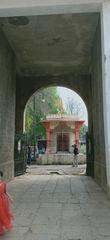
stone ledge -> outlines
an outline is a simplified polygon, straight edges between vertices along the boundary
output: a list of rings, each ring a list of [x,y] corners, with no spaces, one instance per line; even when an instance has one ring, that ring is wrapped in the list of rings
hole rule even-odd
[[[45,155],[40,155],[38,159],[37,160],[37,164],[42,165],[48,165],[55,164],[68,165],[73,163],[73,158],[74,158],[73,154],[43,154]],[[86,156],[82,154],[79,154],[79,158],[78,163],[81,164],[85,164],[86,162]]]

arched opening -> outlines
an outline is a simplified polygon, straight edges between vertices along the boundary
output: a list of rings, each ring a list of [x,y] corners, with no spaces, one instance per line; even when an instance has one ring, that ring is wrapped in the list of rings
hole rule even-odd
[[[28,139],[28,145],[31,145],[32,154],[31,157],[32,162],[34,161],[38,164],[47,164],[51,165],[52,164],[71,165],[73,162],[73,145],[77,144],[79,151],[79,164],[86,164],[86,133],[88,129],[88,123],[87,110],[85,104],[79,95],[72,90],[68,88],[60,87],[49,87],[42,90],[40,90],[33,94],[31,98],[27,102],[24,113],[24,130],[27,135]],[[47,154],[52,157],[47,161]],[[63,161],[61,155],[64,155]],[[28,126],[30,120],[31,124]]]
[[[109,128],[110,124],[109,103],[109,81],[110,71],[109,65],[110,61],[109,54],[110,31],[108,25],[110,17],[109,11],[110,7],[109,1],[105,1],[97,0],[95,5],[94,0],[72,1],[59,1],[61,2],[45,1],[44,5],[38,1],[28,1],[28,2],[21,0],[22,3],[8,4],[2,4],[1,11],[3,18],[1,18],[1,35],[0,58],[1,62],[0,95],[0,112],[2,117],[0,122],[1,132],[0,146],[1,154],[1,162],[0,167],[6,174],[8,179],[12,178],[13,174],[13,162],[14,120],[15,98],[16,97],[16,128],[18,132],[22,133],[23,113],[25,104],[29,98],[34,92],[51,84],[60,82],[62,86],[70,87],[78,92],[85,102],[88,110],[89,123],[88,146],[88,154],[87,171],[88,175],[93,177],[104,189],[108,188],[108,194],[110,189],[110,139]],[[15,199],[19,194],[17,205],[16,217],[18,217],[15,226],[14,237],[17,238],[20,230],[21,238],[33,239],[83,239],[88,238],[101,239],[108,238],[110,234],[104,232],[100,216],[103,216],[105,225],[109,218],[109,203],[104,202],[104,196],[99,188],[91,179],[86,177],[81,182],[81,177],[59,178],[56,182],[56,175],[53,179],[45,178],[32,177],[32,179],[28,178],[28,187],[24,179],[18,184],[12,184],[15,189]],[[56,139],[57,150],[69,151],[69,137],[66,131],[69,131],[70,126],[62,131],[63,124],[60,124],[60,128],[55,127],[60,134]],[[18,148],[19,156],[22,157],[21,144],[19,140]],[[20,18],[18,17],[4,19],[5,16],[23,16],[28,15]],[[48,138],[48,152],[50,147],[50,138]],[[22,191],[19,192],[19,184]],[[37,139],[35,131],[35,140]],[[63,143],[66,138],[66,144]],[[96,224],[92,223],[94,219]],[[99,226],[101,223],[101,232]],[[95,216],[92,215],[95,211]]]
[[[17,40],[21,36],[20,47],[19,49],[16,45],[17,53],[20,48],[21,56],[18,52],[20,57],[19,62],[22,64],[21,60],[25,59],[25,65],[21,70],[21,72],[17,71],[17,79],[16,116],[16,132],[22,132],[22,121],[21,121],[25,105],[29,98],[34,92],[51,85],[63,86],[75,90],[82,98],[86,104],[88,111],[89,132],[88,137],[88,151],[87,174],[95,178],[97,182],[106,188],[106,165],[105,139],[103,115],[103,94],[102,71],[101,27],[100,14],[92,14],[85,13],[81,14],[69,14],[49,16],[35,17],[35,19],[30,17],[29,25],[23,27],[23,32],[29,33],[29,36],[30,43],[28,42],[27,47],[22,47],[22,32],[19,31],[22,27],[15,28],[11,26],[12,30],[12,36],[16,28],[17,35]],[[43,29],[48,26],[49,30],[49,38],[46,37],[47,33],[48,32]],[[7,31],[6,21],[3,26],[5,32],[9,35]],[[39,22],[41,27],[37,28],[37,33],[36,31],[36,24],[34,24]],[[28,46],[31,42],[32,50],[32,56]],[[36,32],[35,41],[33,43],[33,33]],[[30,26],[33,26],[33,30],[30,34]],[[26,36],[25,42],[26,44],[28,38]],[[37,46],[36,39],[39,39]],[[27,59],[31,55],[29,59],[29,63]],[[23,69],[23,76],[21,74]],[[40,32],[42,28],[43,32]],[[10,38],[10,43],[12,42]]]

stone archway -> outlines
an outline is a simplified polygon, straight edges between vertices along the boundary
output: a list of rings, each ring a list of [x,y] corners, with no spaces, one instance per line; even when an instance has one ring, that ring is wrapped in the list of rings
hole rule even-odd
[[[8,159],[9,173],[9,177],[6,165],[2,160],[1,167],[6,173],[8,180],[12,175],[13,167],[12,158],[14,133],[14,117],[15,95],[16,94],[16,131],[22,131],[22,121],[20,125],[17,119],[21,120],[25,105],[27,101],[34,91],[52,84],[56,84],[69,87],[74,90],[78,91],[84,100],[88,108],[90,145],[90,159],[89,164],[94,161],[94,177],[99,184],[105,189],[110,187],[110,149],[109,147],[110,143],[109,130],[110,126],[109,91],[109,80],[110,72],[109,67],[110,59],[109,52],[110,32],[109,28],[110,12],[110,5],[109,1],[98,0],[78,1],[73,0],[69,5],[64,0],[59,4],[54,2],[54,3],[45,2],[45,6],[37,3],[39,2],[37,1],[33,3],[31,1],[27,3],[24,1],[15,2],[10,4],[5,1],[5,3],[0,4],[0,17],[8,17],[14,15],[20,16],[24,13],[25,16],[29,17],[29,22],[31,26],[34,21],[34,28],[35,26],[35,18],[41,27],[35,29],[40,31],[43,30],[44,22],[51,30],[51,25],[54,21],[52,28],[58,26],[67,30],[56,31],[55,36],[51,34],[49,39],[46,43],[47,48],[51,49],[51,56],[49,55],[45,58],[47,52],[43,51],[44,56],[36,51],[36,46],[40,46],[43,50],[42,39],[48,39],[41,37],[39,43],[36,43],[36,38],[38,41],[39,33],[34,39],[33,36],[32,27],[27,26],[28,24],[23,27],[23,19],[21,19],[22,26],[16,26],[10,23],[8,18],[1,19],[1,30],[0,34],[2,41],[0,50],[1,54],[0,56],[2,69],[1,70],[1,83],[0,94],[1,98],[0,105],[0,111],[2,115],[0,126],[1,132],[1,158],[4,159]],[[42,14],[41,18],[36,16],[30,18],[30,14],[35,15]],[[6,117],[4,113],[7,109],[7,105],[9,111]],[[73,37],[70,33],[74,25]],[[67,42],[65,36],[71,36]],[[30,59],[29,60],[30,53],[34,53]],[[91,149],[94,149],[92,156],[91,154]],[[50,20],[50,25],[45,23]],[[29,38],[25,35],[29,32]],[[4,98],[4,96],[7,96],[8,101]],[[50,15],[46,18],[44,14]],[[64,52],[60,49],[62,45]],[[26,48],[26,39],[28,43]],[[70,43],[66,46],[64,43]],[[56,53],[58,53],[57,57],[55,59]],[[10,129],[12,129],[12,134],[10,133]],[[25,45],[23,45],[23,40],[24,39]],[[67,62],[63,60],[67,58]],[[15,69],[15,61],[17,66]],[[8,68],[8,72],[4,70]],[[9,145],[12,150],[10,152]],[[15,91],[15,84],[16,85],[16,93]],[[33,46],[34,50],[31,52]],[[29,42],[29,39],[33,40]],[[43,60],[40,58],[43,56]],[[11,128],[9,127],[11,122]],[[15,19],[13,19],[15,24]],[[60,32],[62,33],[60,37]]]
[[[75,88],[78,94],[79,90],[83,96],[84,95],[83,99],[85,98],[88,102],[90,107],[91,98],[90,101],[86,97],[88,96],[89,92],[90,91],[86,92],[89,88],[90,80],[88,77],[88,88],[86,88],[85,94],[83,90],[84,86],[84,85],[81,85],[82,81],[84,81],[84,83],[82,84],[85,84],[87,79],[87,76],[84,76],[86,77],[81,79],[81,75],[79,79],[74,79],[72,83],[72,79],[69,80],[66,75],[66,77],[65,78],[59,79],[57,77],[57,82],[55,77],[54,82],[54,83],[49,84],[50,79],[49,78],[46,86],[46,78],[44,82],[45,83],[45,87],[48,86],[46,87],[53,86],[57,86],[57,85],[60,80],[61,83],[61,81],[64,83],[61,85],[66,86],[70,86],[69,85],[74,87],[74,90]],[[89,151],[89,159],[87,159],[87,171],[88,175],[93,176],[94,168],[94,162],[90,162],[93,161],[93,157],[92,159],[91,154]],[[17,131],[19,131],[20,128],[20,131],[21,133],[23,130],[23,121],[19,122],[19,117],[18,120],[16,115],[16,121],[18,121],[19,128]],[[35,88],[35,89],[33,93],[34,94],[36,90],[37,86],[37,80],[34,86]],[[23,109],[21,109],[22,111],[21,110],[22,120],[23,118]],[[44,89],[44,86],[42,86],[42,87],[38,89],[38,91],[42,90],[43,87]],[[22,104],[23,106],[23,101],[22,96],[18,99],[22,99]],[[67,84],[65,80],[65,79],[68,79],[68,85]],[[39,81],[39,82],[43,84],[43,81]],[[24,92],[23,95],[23,99],[25,95],[25,94]],[[26,93],[26,100],[27,98],[27,91]],[[18,115],[20,111],[20,107],[18,113]],[[23,90],[23,85],[21,89]],[[25,99],[24,103],[26,101]],[[69,149],[70,151],[70,146]],[[93,149],[92,152],[93,154]],[[63,81],[61,80],[63,79]],[[56,84],[55,82],[56,80]],[[21,124],[22,122],[22,126]],[[35,79],[34,80],[35,82]],[[32,81],[31,82],[32,84]],[[72,90],[72,87],[71,88]],[[20,91],[19,92],[20,94]],[[29,96],[30,98],[30,95]],[[20,102],[19,103],[20,105]],[[90,125],[90,122],[89,123]],[[89,128],[90,130],[90,127]],[[91,139],[90,140],[91,142]]]

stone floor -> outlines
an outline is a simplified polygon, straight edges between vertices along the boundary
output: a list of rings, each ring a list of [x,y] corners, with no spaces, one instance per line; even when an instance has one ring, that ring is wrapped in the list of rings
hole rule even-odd
[[[13,227],[12,231],[1,237],[1,240],[69,240],[110,240],[110,201],[108,200],[106,195],[94,181],[90,178],[86,176],[62,175],[55,174],[45,175],[39,175],[35,174],[30,174],[28,173],[23,176],[17,177],[12,181],[8,185],[8,189],[14,198],[14,202],[12,207],[14,216]]]
[[[78,168],[74,167],[71,166],[73,165],[33,165],[29,166],[31,167],[27,166],[27,172],[28,174],[41,175],[47,175],[51,173],[51,174],[55,172],[60,175],[60,174],[63,175],[63,174],[66,175],[85,175],[86,171],[86,164],[82,165],[83,164],[79,165],[78,164]]]

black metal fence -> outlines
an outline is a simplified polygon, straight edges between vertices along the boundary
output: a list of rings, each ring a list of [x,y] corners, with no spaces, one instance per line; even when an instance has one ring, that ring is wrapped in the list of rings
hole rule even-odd
[[[15,137],[14,153],[14,172],[15,176],[18,176],[24,174],[26,172],[27,156],[27,139],[25,134],[16,134]]]

